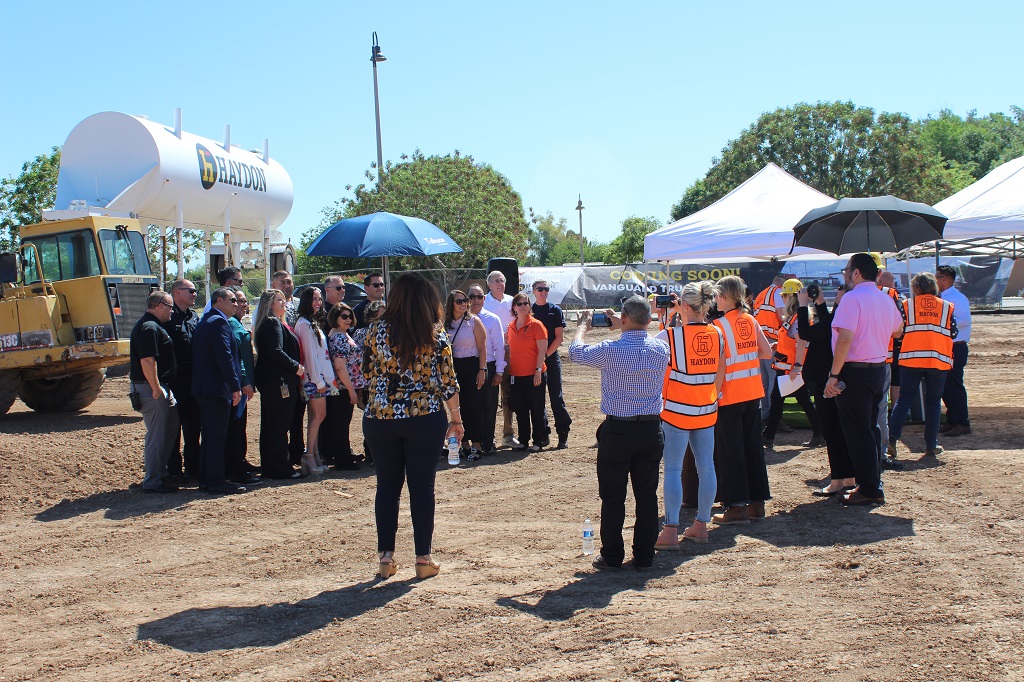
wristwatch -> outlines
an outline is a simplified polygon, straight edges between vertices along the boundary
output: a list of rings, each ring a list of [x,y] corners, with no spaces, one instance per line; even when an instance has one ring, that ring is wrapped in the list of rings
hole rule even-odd
[[[839,374],[831,373],[830,371],[829,376],[829,378],[834,378],[838,379],[839,378]]]

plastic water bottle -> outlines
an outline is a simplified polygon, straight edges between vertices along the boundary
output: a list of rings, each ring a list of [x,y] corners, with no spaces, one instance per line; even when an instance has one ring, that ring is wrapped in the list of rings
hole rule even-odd
[[[452,436],[447,439],[448,459],[449,465],[456,466],[460,464],[459,442],[456,436]]]
[[[586,518],[582,527],[582,551],[584,555],[593,555],[595,550],[594,533],[594,529],[590,519]]]

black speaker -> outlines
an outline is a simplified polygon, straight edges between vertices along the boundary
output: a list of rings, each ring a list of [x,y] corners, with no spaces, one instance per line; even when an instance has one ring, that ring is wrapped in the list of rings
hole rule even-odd
[[[488,261],[487,270],[488,274],[496,270],[502,272],[506,278],[506,286],[505,291],[506,295],[515,296],[520,290],[518,266],[517,260],[513,258],[492,258]]]

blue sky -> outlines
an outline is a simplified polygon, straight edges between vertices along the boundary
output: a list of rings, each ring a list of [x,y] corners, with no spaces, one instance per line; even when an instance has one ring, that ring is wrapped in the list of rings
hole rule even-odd
[[[18,175],[22,163],[64,141],[77,122],[98,111],[122,111],[172,125],[175,107],[183,108],[184,129],[219,141],[228,122],[234,143],[255,150],[269,137],[271,153],[290,172],[296,200],[282,231],[294,240],[320,220],[320,210],[346,194],[344,186],[359,183],[376,156],[370,47],[374,30],[387,60],[379,69],[384,158],[393,160],[418,148],[428,155],[461,151],[505,174],[527,207],[578,223],[574,208],[581,193],[585,236],[610,241],[630,214],[668,220],[670,208],[690,183],[703,176],[720,150],[763,112],[803,101],[840,100],[920,118],[947,108],[961,115],[975,108],[981,115],[1023,104],[1018,32],[1024,16],[1021,3],[1001,2],[675,2],[623,3],[595,2],[441,3],[261,2],[0,2],[0,58],[6,67],[0,95],[0,176]]]

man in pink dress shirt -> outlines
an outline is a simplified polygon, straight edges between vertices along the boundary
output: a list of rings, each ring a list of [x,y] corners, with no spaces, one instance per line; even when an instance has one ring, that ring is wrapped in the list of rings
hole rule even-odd
[[[835,399],[852,470],[859,486],[841,499],[845,505],[879,505],[885,502],[880,479],[880,431],[877,424],[879,406],[884,390],[885,366],[890,338],[899,338],[903,332],[903,320],[889,296],[879,290],[875,283],[879,267],[868,253],[858,253],[851,257],[844,271],[847,291],[836,310],[832,323],[833,362],[823,396]]]

